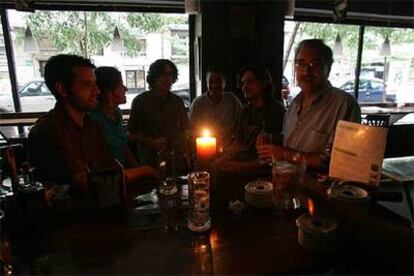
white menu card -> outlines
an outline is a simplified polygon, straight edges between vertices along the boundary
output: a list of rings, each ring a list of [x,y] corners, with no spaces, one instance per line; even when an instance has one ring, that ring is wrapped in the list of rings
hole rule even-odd
[[[344,121],[339,121],[336,130],[332,150],[329,173],[329,177],[346,180],[362,182],[371,185],[378,186],[381,175],[382,165],[386,143],[387,129],[382,127],[370,126]]]

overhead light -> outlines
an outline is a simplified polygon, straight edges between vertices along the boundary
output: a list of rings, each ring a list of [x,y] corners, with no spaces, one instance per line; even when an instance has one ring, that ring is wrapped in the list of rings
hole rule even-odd
[[[38,51],[38,46],[32,34],[32,32],[29,26],[26,27],[24,38],[24,52],[34,52]]]
[[[343,56],[343,49],[340,36],[339,33],[338,33],[336,37],[334,46],[333,51],[334,56],[340,57]]]
[[[185,4],[184,2],[185,8],[185,13],[190,14],[198,14],[200,11],[200,1],[198,0],[185,0]]]
[[[115,52],[121,52],[123,48],[123,44],[122,39],[118,28],[116,25],[114,32],[112,46],[112,51]]]
[[[294,18],[295,10],[295,0],[287,0],[285,11],[285,18],[292,19]]]
[[[380,52],[380,56],[390,56],[391,54],[390,42],[388,36],[387,36],[384,41],[381,48]]]

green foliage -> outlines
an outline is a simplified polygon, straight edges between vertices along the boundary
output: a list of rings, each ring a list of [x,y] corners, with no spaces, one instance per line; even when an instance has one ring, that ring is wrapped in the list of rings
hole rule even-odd
[[[112,43],[115,26],[117,26],[120,32],[124,47],[124,55],[133,57],[139,55],[140,49],[139,37],[145,35],[146,33],[163,31],[165,26],[169,24],[186,23],[187,19],[173,16],[166,16],[154,13],[117,13],[68,11],[37,11],[26,17],[26,23],[30,26],[34,36],[37,40],[47,39],[51,39],[58,50],[64,52],[77,54],[89,57],[92,54],[101,53],[103,49]]]
[[[337,34],[340,35],[342,44],[345,52],[349,57],[355,58],[357,54],[358,37],[359,33],[359,26],[353,25],[332,24],[324,23],[313,23],[301,22],[298,32],[297,42],[303,39],[312,38],[318,38],[324,40],[327,45],[333,47]],[[366,27],[364,35],[364,49],[369,50],[378,49],[379,45],[381,45],[385,38],[388,36],[392,45],[407,43],[414,43],[414,29],[408,29],[384,27]]]
[[[150,32],[157,32],[161,30],[166,23],[166,19],[159,14],[151,13],[138,14],[136,13],[129,13],[126,18],[128,23],[130,27],[140,29],[141,31]]]

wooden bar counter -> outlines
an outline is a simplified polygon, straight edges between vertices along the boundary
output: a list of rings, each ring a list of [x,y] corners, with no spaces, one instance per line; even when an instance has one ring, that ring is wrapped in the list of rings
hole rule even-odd
[[[213,274],[217,275],[230,274],[381,274],[412,273],[412,247],[413,237],[411,228],[399,220],[382,215],[381,210],[371,209],[376,215],[360,212],[330,203],[325,196],[326,187],[309,177],[306,184],[305,194],[314,197],[317,208],[323,208],[338,221],[342,234],[354,237],[337,248],[333,254],[319,255],[308,252],[298,242],[298,231],[295,221],[298,216],[308,211],[304,208],[293,211],[285,211],[270,209],[257,209],[247,206],[239,216],[231,212],[228,207],[229,201],[238,199],[244,203],[244,186],[250,180],[256,180],[257,177],[240,176],[217,178],[211,197],[211,206],[212,228],[208,233],[198,234],[190,232],[186,225],[186,209],[179,211],[176,217],[177,229],[164,230],[164,214],[154,212],[147,214],[132,208],[134,204],[130,202],[128,210],[119,212],[102,212],[92,215],[80,215],[73,217],[56,217],[39,219],[38,225],[10,240],[12,246],[13,264],[17,274],[67,274],[76,275],[95,274],[104,275],[127,274]],[[134,198],[138,193],[149,192],[154,186],[142,183],[129,188],[129,199]]]

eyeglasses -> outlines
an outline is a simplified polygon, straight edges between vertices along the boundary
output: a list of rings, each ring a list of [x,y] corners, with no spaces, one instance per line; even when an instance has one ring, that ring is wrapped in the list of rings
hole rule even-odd
[[[311,70],[319,70],[323,67],[323,63],[320,61],[315,60],[315,61],[306,62],[302,60],[298,60],[296,61],[295,62],[295,67],[299,70],[305,70],[308,68]]]

